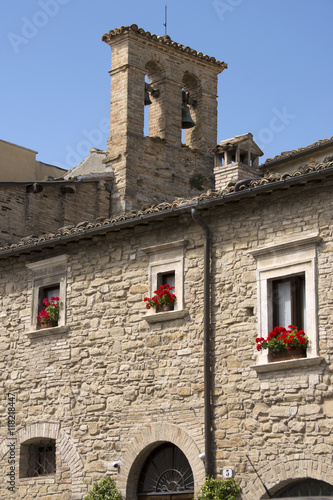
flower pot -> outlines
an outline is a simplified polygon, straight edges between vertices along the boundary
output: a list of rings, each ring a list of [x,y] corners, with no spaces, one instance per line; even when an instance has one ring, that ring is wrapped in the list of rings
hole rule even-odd
[[[174,309],[173,305],[161,305],[156,308],[156,312],[165,312],[174,310]]]
[[[268,355],[268,361],[270,362],[274,362],[287,360],[294,359],[306,358],[306,349],[302,348],[294,348],[289,351],[269,352]]]
[[[58,322],[54,320],[51,320],[46,322],[38,324],[38,329],[45,329],[54,327],[58,326]]]

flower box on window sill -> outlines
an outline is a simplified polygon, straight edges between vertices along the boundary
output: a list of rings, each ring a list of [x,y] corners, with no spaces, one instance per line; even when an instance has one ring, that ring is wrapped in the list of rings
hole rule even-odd
[[[157,312],[152,314],[148,314],[143,317],[148,323],[155,323],[170,320],[174,320],[183,318],[186,316],[187,312],[186,310],[170,310],[172,311],[162,312]]]
[[[51,321],[47,321],[44,323],[40,323],[37,328],[39,330],[51,328],[57,327],[58,325],[58,321],[54,320],[55,321],[49,320]]]
[[[300,359],[305,358],[307,357],[306,350],[307,349],[301,348],[294,348],[294,349],[275,352],[270,352],[269,350],[268,356],[268,360],[269,362],[273,362],[284,361],[294,359]]]
[[[156,311],[157,313],[173,311],[174,310],[174,306],[172,305],[161,305],[156,307]]]

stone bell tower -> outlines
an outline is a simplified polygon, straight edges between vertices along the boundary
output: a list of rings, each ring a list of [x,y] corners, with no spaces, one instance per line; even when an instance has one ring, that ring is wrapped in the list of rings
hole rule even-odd
[[[112,47],[111,72],[111,129],[107,147],[106,170],[114,172],[114,183],[112,197],[113,203],[112,207],[113,213],[121,213],[139,209],[145,206],[171,200],[177,197],[186,197],[198,195],[200,191],[213,187],[214,148],[217,141],[217,75],[228,66],[224,63],[171,40],[169,36],[158,37],[133,25],[112,30],[101,38]],[[182,111],[189,112],[196,126],[185,130],[185,139],[182,141]],[[146,136],[144,131],[148,126],[145,122],[145,102],[149,103],[149,131]]]

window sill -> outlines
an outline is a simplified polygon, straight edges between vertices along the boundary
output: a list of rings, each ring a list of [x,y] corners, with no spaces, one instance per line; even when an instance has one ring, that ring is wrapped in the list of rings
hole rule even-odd
[[[324,357],[315,357],[311,358],[305,358],[273,362],[268,363],[260,365],[260,364],[249,367],[257,371],[257,373],[262,373],[269,372],[287,370],[285,369],[299,368],[319,365],[323,361]]]
[[[31,338],[37,338],[51,335],[56,334],[60,334],[68,332],[69,326],[65,325],[62,326],[57,326],[44,329],[33,330],[26,332],[26,335]]]
[[[184,318],[186,316],[187,312],[186,310],[173,310],[175,311],[160,312],[147,315],[143,317],[148,323],[154,323]]]
[[[46,484],[55,484],[56,478],[55,479],[55,474],[49,474],[47,475],[38,476],[30,477],[31,476],[25,477],[21,477],[20,476],[19,481],[26,484],[32,484],[32,485],[36,483],[36,481],[45,483]]]

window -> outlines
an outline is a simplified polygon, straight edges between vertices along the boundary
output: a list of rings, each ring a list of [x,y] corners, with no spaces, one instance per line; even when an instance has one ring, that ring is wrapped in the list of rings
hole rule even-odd
[[[51,439],[42,439],[38,440],[34,439],[21,445],[20,454],[20,477],[37,477],[41,476],[54,475],[56,471],[56,456],[55,449],[56,451],[55,440]]]
[[[281,279],[272,280],[271,284],[272,288],[272,301],[273,327],[282,325],[286,327],[291,324],[298,326],[299,329],[306,330],[305,285],[305,274]]]
[[[47,287],[43,287],[39,288],[38,305],[38,312],[39,312],[43,309],[44,305],[44,300],[47,299],[51,304],[56,302],[50,302],[53,301],[55,297],[59,297],[60,293],[60,288],[59,284],[55,284]],[[58,320],[57,323],[58,325]],[[38,322],[37,325],[38,327]]]
[[[174,304],[174,310],[164,314],[179,317],[184,316],[184,253],[187,242],[183,240],[175,242],[168,243],[143,249],[144,252],[149,255],[148,278],[148,295],[151,297],[156,289],[161,285],[168,284],[175,287],[174,292],[176,296],[176,300]],[[149,310],[146,319],[149,320],[148,316],[156,314],[154,310]]]
[[[169,285],[175,287],[175,272],[173,271],[171,272],[161,273],[157,275],[157,287],[168,284]]]
[[[27,264],[28,269],[32,271],[33,275],[32,282],[32,305],[31,312],[30,331],[35,331],[38,326],[37,315],[42,310],[44,297],[49,299],[53,296],[59,297],[59,312],[58,327],[61,327],[65,325],[66,310],[66,282],[67,258],[66,254],[61,256]]]
[[[268,247],[254,250],[249,252],[257,260],[258,310],[258,337],[267,338],[268,334],[276,326],[288,327],[291,323],[304,330],[309,339],[309,344],[307,348],[307,358],[315,358],[318,354],[317,321],[316,279],[317,245],[321,240],[317,235],[311,235],[297,240],[289,241]],[[258,363],[268,363],[267,350],[259,354]]]

